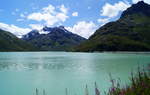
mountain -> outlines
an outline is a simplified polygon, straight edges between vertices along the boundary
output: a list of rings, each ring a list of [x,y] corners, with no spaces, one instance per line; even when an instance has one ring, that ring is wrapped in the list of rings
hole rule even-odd
[[[14,35],[11,33],[0,29],[0,51],[30,51],[37,50],[35,47],[28,43],[18,38]]]
[[[145,3],[143,2],[145,1],[141,1],[136,4],[134,4],[129,8],[123,12],[121,16],[122,18],[127,16],[130,15],[139,14],[147,16],[150,16],[150,12],[149,8],[150,10],[150,5],[149,5]]]
[[[134,4],[122,13],[121,17],[117,21],[111,22],[108,23],[101,27],[86,41],[75,48],[75,51],[82,51],[86,52],[91,51],[89,52],[100,51],[150,51],[150,5],[147,4],[142,1],[141,1],[136,4]]]
[[[43,30],[37,31],[39,30],[34,30],[23,36],[22,39],[36,46],[42,50],[49,51],[47,50],[52,51],[65,51],[69,50],[73,47],[80,44],[82,42],[86,40],[86,39],[78,35],[72,33],[65,29],[64,26],[54,27],[47,27],[47,26],[42,29]]]

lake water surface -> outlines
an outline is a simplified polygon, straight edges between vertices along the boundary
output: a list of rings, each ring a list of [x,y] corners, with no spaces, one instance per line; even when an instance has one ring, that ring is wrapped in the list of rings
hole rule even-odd
[[[86,83],[88,86],[88,88],[90,95],[94,95],[94,82],[96,81],[99,88],[101,92],[107,91],[110,86],[110,82],[109,73],[111,73],[113,78],[117,79],[119,78],[121,79],[121,83],[122,85],[129,84],[129,79],[131,71],[132,71],[136,70],[138,66],[142,67],[148,65],[150,62],[150,54],[148,53],[82,53],[62,52],[0,52],[0,95],[35,95],[35,89],[38,88],[40,92],[40,94],[38,95],[42,95],[42,90],[45,89],[47,94],[45,95],[65,95],[65,88],[68,88],[68,91],[69,95],[84,95],[85,87]]]

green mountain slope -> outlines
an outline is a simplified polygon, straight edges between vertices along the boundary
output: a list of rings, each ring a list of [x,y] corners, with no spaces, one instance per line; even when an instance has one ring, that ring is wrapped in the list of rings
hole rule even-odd
[[[28,51],[37,50],[35,47],[30,44],[29,44],[22,40],[18,38],[14,35],[9,32],[5,31],[0,29],[0,51]]]
[[[116,20],[118,21],[108,23],[100,28],[86,41],[75,48],[75,51],[85,51],[85,52],[89,51],[93,52],[94,51],[150,51],[150,5],[147,4],[142,1],[141,1],[136,4],[133,5],[125,11],[122,14],[119,20]]]

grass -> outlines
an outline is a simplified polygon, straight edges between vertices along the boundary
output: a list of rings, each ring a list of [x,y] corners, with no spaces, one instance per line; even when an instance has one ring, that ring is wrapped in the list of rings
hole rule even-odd
[[[119,84],[118,82],[116,87],[114,81],[112,81],[112,86],[109,91],[107,95],[150,95],[150,69],[149,67],[148,71],[145,71],[143,68],[142,72],[138,67],[138,71],[137,75],[134,75],[132,72],[131,75],[131,79],[130,77],[131,85],[124,87],[126,88],[121,88]]]

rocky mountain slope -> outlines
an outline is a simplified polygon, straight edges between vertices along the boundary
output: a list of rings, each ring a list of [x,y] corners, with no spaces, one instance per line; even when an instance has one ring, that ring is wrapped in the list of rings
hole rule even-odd
[[[67,51],[71,49],[73,47],[80,44],[82,42],[86,40],[86,39],[78,35],[72,33],[67,30],[62,26],[58,26],[60,27],[45,27],[41,30],[40,31],[36,30],[34,30],[23,36],[22,39],[25,40],[25,41],[30,43],[39,48],[41,49],[39,50],[52,51]]]

